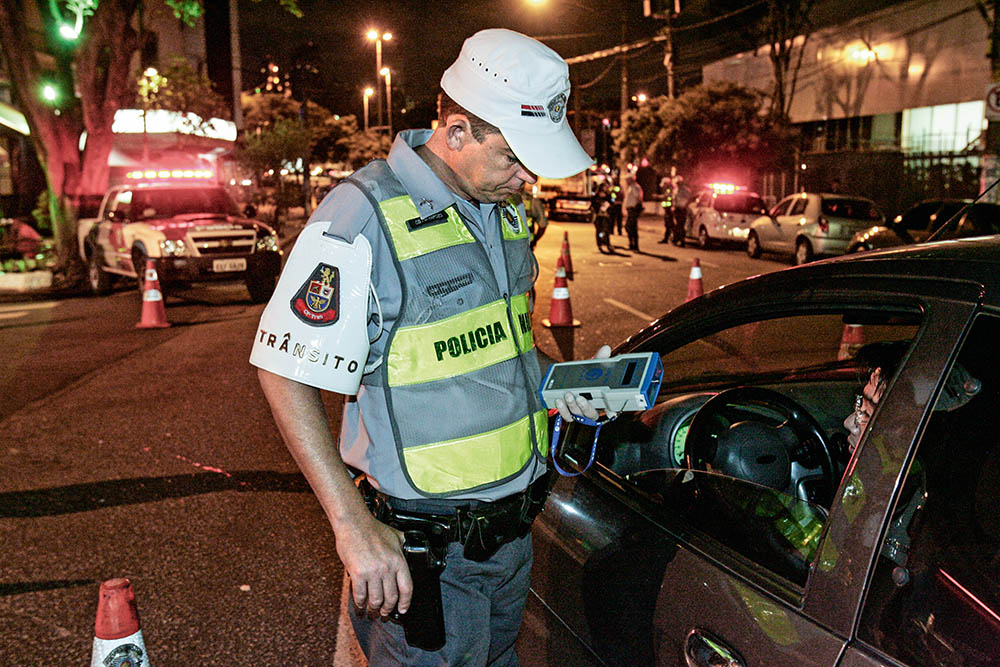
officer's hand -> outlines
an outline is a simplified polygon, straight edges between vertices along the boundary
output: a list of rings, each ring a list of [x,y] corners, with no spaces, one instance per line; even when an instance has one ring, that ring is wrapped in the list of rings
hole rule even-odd
[[[574,415],[585,417],[592,420],[598,419],[600,415],[597,409],[593,407],[587,399],[567,391],[563,399],[556,399],[556,407],[564,421],[572,421]],[[594,356],[594,359],[605,359],[611,357],[611,349],[609,345],[602,345]]]
[[[348,530],[343,530],[337,534],[337,552],[350,577],[354,603],[360,609],[377,612],[384,617],[397,609],[401,613],[406,612],[410,605],[413,589],[412,579],[402,551],[403,533],[366,515],[367,519],[361,518]]]

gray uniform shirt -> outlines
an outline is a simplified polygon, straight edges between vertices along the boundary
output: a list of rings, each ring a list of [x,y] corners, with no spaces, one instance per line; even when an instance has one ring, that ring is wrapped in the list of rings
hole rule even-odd
[[[429,140],[432,130],[408,130],[398,134],[386,160],[424,218],[454,205],[474,237],[485,249],[501,292],[509,293],[501,240],[501,224],[496,205],[489,203],[476,204],[458,196],[440,180],[413,149]],[[372,280],[380,305],[384,327],[380,334],[376,318],[370,318],[368,337],[378,336],[371,345],[369,363],[384,355],[389,330],[400,312],[401,285],[394,265],[392,249],[383,234],[375,212],[368,200],[355,185],[343,184],[333,189],[313,213],[308,224],[322,224],[334,235],[352,243],[357,234],[365,235],[372,247],[373,259]],[[373,484],[390,496],[406,499],[421,498],[403,476],[382,387],[362,384],[356,399],[350,396],[345,403],[339,442],[341,455],[345,463],[369,475]],[[535,478],[544,473],[544,467],[533,461],[521,475],[497,487],[455,497],[461,499],[495,500],[521,491]],[[428,406],[427,419],[456,418],[443,413],[439,407]],[[375,312],[374,304],[370,304],[370,311]]]

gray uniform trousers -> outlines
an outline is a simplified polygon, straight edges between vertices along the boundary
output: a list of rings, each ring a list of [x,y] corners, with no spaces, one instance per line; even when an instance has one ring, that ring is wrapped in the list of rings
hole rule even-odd
[[[455,542],[448,546],[446,566],[440,577],[446,632],[446,644],[440,651],[430,652],[411,647],[406,643],[402,626],[395,622],[361,613],[353,603],[349,603],[351,621],[356,635],[371,667],[408,666],[515,666],[517,662],[514,646],[520,630],[525,603],[529,589],[532,560],[532,543],[530,534],[503,545],[493,557],[483,563],[464,559],[462,544]]]

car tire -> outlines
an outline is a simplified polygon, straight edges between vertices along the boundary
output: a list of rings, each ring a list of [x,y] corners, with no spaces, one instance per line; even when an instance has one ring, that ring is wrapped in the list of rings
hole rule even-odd
[[[746,250],[749,257],[755,259],[760,258],[762,251],[757,234],[752,231],[748,233]]]
[[[147,257],[145,250],[142,246],[137,246],[133,248],[132,255],[133,266],[135,267],[137,278],[136,282],[140,296],[143,296],[145,292],[145,270]],[[162,281],[158,281],[160,284],[160,290],[163,300],[166,301],[166,293],[163,288]]]
[[[275,289],[277,281],[277,274],[270,272],[257,272],[251,271],[246,274],[245,280],[245,284],[251,300],[255,304],[259,304],[267,302],[271,297]]]
[[[100,252],[94,248],[88,254],[87,268],[88,270],[88,283],[93,294],[100,296],[108,294],[112,290],[113,279],[111,275],[103,270]]]
[[[698,232],[698,244],[700,248],[705,249],[709,249],[711,245],[711,239],[708,234],[706,226],[700,226]]]
[[[795,265],[802,265],[813,261],[814,255],[811,245],[807,239],[799,239],[796,244],[795,253]]]

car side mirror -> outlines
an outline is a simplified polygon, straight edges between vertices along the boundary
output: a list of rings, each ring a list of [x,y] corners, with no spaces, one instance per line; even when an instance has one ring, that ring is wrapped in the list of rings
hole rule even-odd
[[[244,216],[248,218],[254,218],[257,214],[257,208],[252,204],[248,204],[244,207],[243,212]]]

